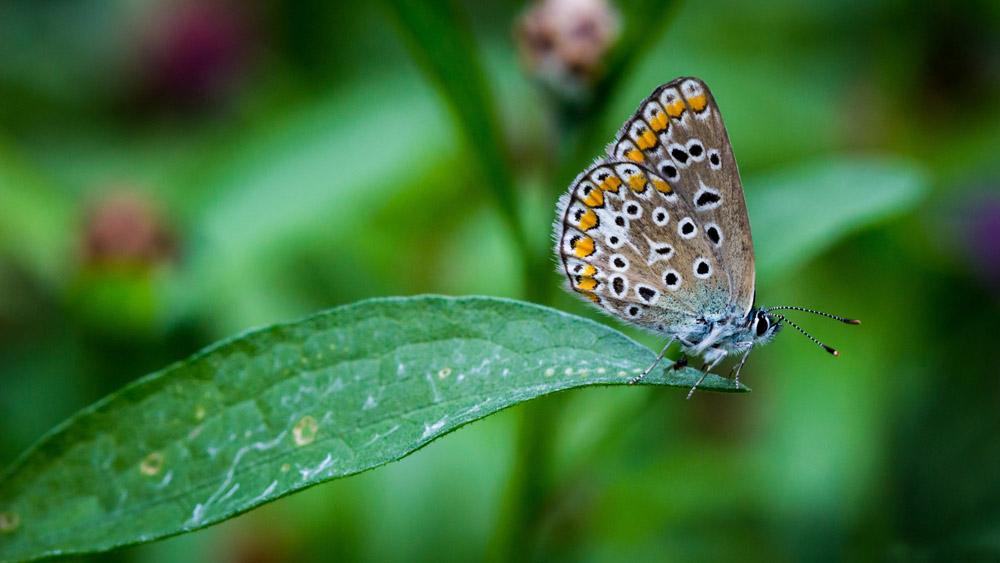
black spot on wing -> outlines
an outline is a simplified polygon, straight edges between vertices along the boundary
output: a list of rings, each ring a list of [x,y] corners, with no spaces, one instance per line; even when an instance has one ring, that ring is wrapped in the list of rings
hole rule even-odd
[[[701,193],[697,198],[695,202],[697,207],[704,207],[718,202],[722,199],[720,195],[706,190]]]
[[[714,226],[709,226],[706,230],[706,234],[712,243],[718,245],[721,239],[721,236],[718,228]]]

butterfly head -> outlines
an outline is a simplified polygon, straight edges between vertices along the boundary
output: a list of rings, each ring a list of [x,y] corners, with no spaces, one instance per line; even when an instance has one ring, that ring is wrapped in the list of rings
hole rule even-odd
[[[771,340],[781,328],[781,324],[771,315],[765,309],[754,309],[748,316],[748,325],[753,341],[754,346],[765,344]]]

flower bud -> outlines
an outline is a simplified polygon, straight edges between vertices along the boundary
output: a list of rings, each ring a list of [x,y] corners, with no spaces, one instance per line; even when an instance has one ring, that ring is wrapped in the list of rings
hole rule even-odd
[[[105,198],[93,205],[87,213],[82,240],[82,256],[87,265],[120,264],[135,266],[150,266],[172,260],[176,254],[176,240],[174,234],[166,225],[164,220],[149,201],[136,193],[122,192]]]
[[[518,21],[515,30],[515,36],[522,59],[528,71],[544,85],[562,97],[577,100],[584,98],[603,73],[605,56],[617,40],[619,32],[619,17],[606,0],[539,0],[528,8]]]

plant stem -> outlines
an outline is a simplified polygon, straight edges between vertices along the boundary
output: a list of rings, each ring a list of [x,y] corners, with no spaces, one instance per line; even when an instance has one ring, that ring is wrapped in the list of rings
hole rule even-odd
[[[506,501],[493,543],[489,559],[496,562],[533,560],[537,558],[539,545],[538,531],[542,526],[546,499],[551,483],[551,454],[555,423],[563,397],[555,396],[546,400],[525,404],[521,410],[518,425],[517,445],[505,496]]]
[[[424,2],[420,0],[382,0],[410,49],[412,55],[438,90],[454,116],[457,124],[479,166],[482,182],[492,193],[519,253],[527,258],[536,253],[529,242],[519,210],[513,172],[502,128],[499,123],[497,105],[485,75],[472,32],[462,8],[456,0],[437,2]],[[534,261],[526,261],[525,275],[534,271]]]
[[[554,397],[525,405],[519,419],[518,438],[508,491],[507,501],[494,542],[492,557],[494,561],[524,560],[538,557],[541,543],[539,536],[544,518],[545,502],[552,481],[551,454],[562,397]],[[565,105],[557,106],[555,116],[563,133],[562,138],[571,140],[559,149],[559,163],[553,166],[553,177],[560,190],[576,175],[577,169],[599,143],[603,134],[601,117],[605,112],[613,92],[627,72],[672,20],[679,3],[660,0],[644,0],[629,7],[630,13],[626,14],[629,28],[610,59],[606,76],[595,87],[592,104],[585,108],[571,108]],[[542,304],[551,298],[551,285],[545,281],[550,274],[544,257],[534,257],[532,252],[523,252],[528,246],[521,246],[525,276],[526,297]]]

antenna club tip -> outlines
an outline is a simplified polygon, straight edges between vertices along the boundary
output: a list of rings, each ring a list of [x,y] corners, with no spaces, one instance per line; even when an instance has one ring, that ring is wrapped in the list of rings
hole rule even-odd
[[[826,345],[822,345],[825,350],[832,355],[836,357],[840,357],[840,352],[837,350],[831,347]]]
[[[847,319],[844,321],[848,324],[853,325],[860,325],[862,324],[860,320],[856,319]]]

